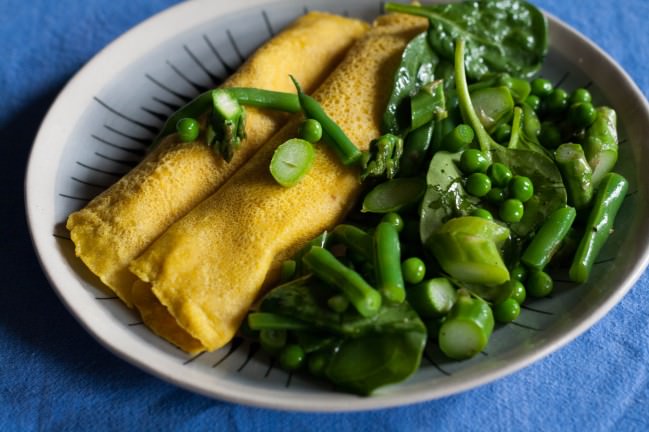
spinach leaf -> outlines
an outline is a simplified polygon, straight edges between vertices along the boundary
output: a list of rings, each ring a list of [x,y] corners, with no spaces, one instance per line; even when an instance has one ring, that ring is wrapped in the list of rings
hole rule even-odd
[[[364,395],[372,393],[375,389],[388,384],[402,381],[416,371],[419,366],[427,338],[427,330],[420,318],[407,302],[396,304],[384,304],[375,316],[364,318],[351,308],[342,313],[333,312],[327,305],[327,298],[336,293],[334,289],[308,276],[274,288],[262,299],[261,310],[291,317],[302,321],[312,327],[307,331],[296,332],[297,337],[309,352],[321,352],[327,357],[323,376],[338,387]]]
[[[409,110],[408,98],[418,92],[422,86],[433,81],[434,70],[439,60],[437,55],[431,48],[427,40],[426,33],[422,33],[410,41],[402,53],[401,61],[395,73],[393,89],[383,117],[383,128],[385,133],[401,134],[408,128],[410,115]]]
[[[482,151],[490,155],[492,160],[505,164],[511,169],[514,174],[530,177],[534,185],[534,195],[526,204],[523,218],[519,223],[512,224],[511,229],[518,236],[526,236],[535,231],[551,212],[567,204],[567,194],[559,171],[552,158],[545,153],[536,142],[527,141],[527,148],[518,148],[514,145],[503,147],[494,141],[481,123],[472,104],[466,79],[464,56],[465,40],[459,39],[456,44],[456,55],[455,59],[456,79],[460,109],[464,118],[474,129]],[[521,125],[522,110],[516,107],[512,131],[512,144],[526,134]],[[528,125],[530,132],[533,125]]]
[[[539,69],[548,49],[547,22],[543,15],[537,8],[523,0],[480,0],[438,5],[419,6],[394,3],[386,4],[386,10],[422,16],[429,18],[428,40],[433,50],[442,58],[453,59],[453,46],[456,39],[461,37],[467,41],[467,52],[466,61],[467,75],[472,79],[477,79],[489,72],[506,72],[522,78],[531,78]]]
[[[458,166],[461,153],[451,153],[444,151],[438,151],[431,160],[426,177],[427,190],[422,200],[420,211],[420,237],[423,244],[427,244],[433,233],[442,225],[451,218],[467,214],[476,207],[478,200],[467,193],[462,184],[463,175]]]
[[[342,313],[334,312],[327,304],[327,299],[337,292],[314,278],[305,277],[277,287],[270,291],[264,298],[261,304],[261,310],[295,318],[308,324],[315,330],[325,331],[339,336],[350,337],[359,337],[369,333],[397,333],[411,331],[425,331],[425,327],[414,310],[409,306],[407,302],[390,304],[384,304],[376,315],[368,318],[363,317],[351,309]]]
[[[534,232],[546,219],[551,213],[567,204],[567,193],[560,172],[552,159],[545,155],[536,151],[524,149],[499,148],[492,152],[493,161],[507,165],[515,175],[529,176],[534,185],[534,196],[525,203],[525,211],[521,221],[510,226],[511,230],[521,238]]]
[[[368,395],[381,386],[402,381],[418,369],[426,343],[427,337],[426,331],[409,331],[401,333],[381,334],[370,334],[364,337],[344,340],[336,349],[325,370],[325,376],[338,387],[364,395]]]
[[[550,158],[553,158],[552,153],[540,144],[538,137],[541,127],[540,122],[533,109],[526,104],[522,104],[521,106],[514,109],[514,116],[512,124],[512,129],[511,138],[507,148],[514,149],[524,149],[540,153]]]

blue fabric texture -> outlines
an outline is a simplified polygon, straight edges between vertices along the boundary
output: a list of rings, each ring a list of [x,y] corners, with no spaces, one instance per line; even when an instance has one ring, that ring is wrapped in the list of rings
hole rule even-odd
[[[617,306],[594,327],[558,352],[504,379],[455,396],[400,408],[348,414],[316,414],[281,412],[241,406],[205,398],[167,384],[116,358],[92,339],[62,306],[40,269],[30,241],[24,216],[23,187],[24,172],[31,144],[48,107],[67,80],[98,51],[134,25],[169,6],[177,0],[59,0],[1,0],[0,7],[0,175],[5,188],[2,199],[2,285],[0,295],[0,430],[221,430],[408,431],[431,430],[564,431],[575,430],[604,431],[649,430],[649,271],[645,274]],[[616,59],[629,73],[645,94],[649,95],[649,33],[646,29],[649,3],[645,0],[608,1],[535,0],[536,4],[580,30]]]

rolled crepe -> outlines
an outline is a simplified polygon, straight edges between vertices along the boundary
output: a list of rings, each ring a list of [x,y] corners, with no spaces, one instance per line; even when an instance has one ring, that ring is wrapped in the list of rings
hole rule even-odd
[[[135,278],[127,269],[128,264],[139,255],[167,228],[213,192],[242,165],[264,143],[288,120],[287,115],[247,108],[247,138],[229,163],[216,155],[201,141],[182,143],[174,133],[166,139],[134,169],[110,188],[95,198],[83,209],[70,215],[67,222],[75,248],[75,252],[90,269],[128,305],[132,305],[131,291]],[[308,88],[315,89],[342,58],[351,44],[367,30],[367,24],[360,21],[313,11],[298,19],[290,26],[263,46],[225,83],[223,87],[253,87],[279,91],[294,91],[288,74],[296,75]]]
[[[142,281],[136,284],[136,291],[144,298],[159,299],[158,312],[167,310],[167,323],[177,322],[178,326],[168,338],[170,340],[183,330],[208,350],[218,349],[230,340],[266,282],[273,281],[281,262],[292,255],[310,239],[339,222],[356,199],[361,188],[357,169],[343,166],[335,154],[320,144],[313,167],[298,184],[288,189],[275,183],[269,172],[269,163],[276,147],[296,134],[299,117],[286,126],[266,144],[216,192],[173,225],[129,267]],[[371,140],[379,136],[381,117],[389,96],[394,73],[405,45],[427,25],[425,20],[398,14],[380,17],[370,31],[354,45],[342,62],[314,95],[326,111],[360,148],[366,148]]]

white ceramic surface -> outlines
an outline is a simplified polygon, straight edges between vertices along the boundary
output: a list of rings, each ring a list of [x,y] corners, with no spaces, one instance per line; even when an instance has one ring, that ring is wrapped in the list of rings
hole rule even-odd
[[[437,398],[472,388],[513,372],[563,346],[590,327],[619,301],[647,266],[649,242],[648,172],[641,169],[642,160],[648,160],[649,110],[643,96],[630,79],[605,53],[557,19],[550,17],[551,51],[542,74],[569,88],[588,85],[599,103],[606,102],[618,111],[621,122],[620,170],[631,182],[630,192],[619,215],[616,231],[601,254],[590,283],[582,286],[560,283],[551,298],[531,302],[514,325],[497,328],[485,352],[466,362],[449,362],[433,351],[427,352],[419,371],[404,383],[389,387],[369,399],[335,392],[329,386],[271,367],[267,357],[253,345],[237,340],[221,350],[191,358],[149,332],[136,315],[108,293],[74,256],[73,246],[64,227],[65,218],[114,181],[142,157],[146,143],[170,112],[203,89],[214,85],[265,40],[303,12],[317,9],[370,19],[379,13],[382,3],[376,0],[362,0],[353,2],[317,0],[287,1],[259,0],[236,2],[220,1],[185,2],[147,20],[105,48],[74,77],[59,96],[44,121],[33,146],[26,179],[26,206],[34,245],[51,284],[71,313],[100,343],[120,357],[161,378],[198,393],[235,402],[289,410],[338,411],[382,408]]]

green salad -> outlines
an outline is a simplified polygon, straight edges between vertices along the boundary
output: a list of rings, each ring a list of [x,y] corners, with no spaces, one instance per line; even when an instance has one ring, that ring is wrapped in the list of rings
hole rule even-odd
[[[244,104],[306,114],[298,136],[279,146],[268,169],[279,184],[288,188],[299,182],[313,164],[313,143],[322,140],[331,145],[343,164],[361,167],[360,181],[366,186],[366,193],[345,222],[315,238],[295,256],[282,264],[280,285],[270,290],[243,324],[241,334],[255,340],[288,371],[299,370],[351,392],[366,395],[385,385],[402,381],[417,370],[427,344],[454,361],[468,359],[485,349],[497,323],[505,324],[516,320],[526,299],[547,297],[553,290],[552,268],[567,268],[571,282],[586,283],[596,257],[612,231],[614,220],[628,189],[628,182],[613,170],[618,157],[617,114],[610,106],[595,106],[588,88],[578,88],[569,92],[538,75],[548,50],[548,25],[541,11],[523,0],[482,0],[424,6],[388,3],[385,10],[427,17],[429,30],[413,38],[403,52],[383,118],[383,135],[372,141],[368,152],[360,152],[313,98],[304,94],[294,79],[297,94],[283,94],[256,89],[217,90],[200,96],[192,104],[197,113],[212,103],[208,135],[212,148],[229,161],[243,136]],[[180,137],[195,138],[196,122],[180,121],[190,110],[169,119],[165,134],[177,126]]]

